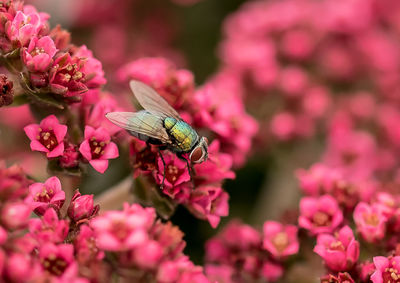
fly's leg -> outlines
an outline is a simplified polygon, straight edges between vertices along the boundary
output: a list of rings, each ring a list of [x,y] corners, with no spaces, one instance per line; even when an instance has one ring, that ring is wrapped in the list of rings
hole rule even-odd
[[[164,159],[161,153],[161,151],[160,147],[157,147],[159,155],[162,161],[164,169],[163,176],[162,184],[161,185],[160,189],[163,190],[164,186],[165,177],[166,173],[166,164]]]
[[[177,157],[180,159],[185,161],[186,162],[190,177],[193,187],[194,190],[195,187],[194,179],[195,173],[195,171],[193,167],[187,158],[183,157],[183,155],[181,154],[177,154]]]

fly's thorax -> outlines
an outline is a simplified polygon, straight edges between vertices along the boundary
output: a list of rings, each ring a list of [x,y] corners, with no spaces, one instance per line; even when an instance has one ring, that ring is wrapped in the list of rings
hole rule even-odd
[[[190,125],[185,122],[181,120],[177,120],[168,116],[164,121],[164,126],[167,131],[167,133],[171,136],[174,141],[175,151],[180,152],[188,152],[192,150],[192,149],[198,141],[198,136],[196,132]]]

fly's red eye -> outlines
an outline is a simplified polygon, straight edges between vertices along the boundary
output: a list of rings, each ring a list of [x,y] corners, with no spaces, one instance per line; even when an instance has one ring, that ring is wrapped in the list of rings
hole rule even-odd
[[[200,160],[203,156],[203,151],[201,147],[196,147],[192,152],[190,155],[190,158],[191,162],[195,163],[200,161]]]

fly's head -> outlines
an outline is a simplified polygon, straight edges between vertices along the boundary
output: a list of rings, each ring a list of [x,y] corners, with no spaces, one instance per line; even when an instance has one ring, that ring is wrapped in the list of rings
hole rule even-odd
[[[189,157],[191,162],[196,164],[201,163],[207,160],[208,158],[208,141],[206,137],[201,137],[200,141],[197,144],[191,152]]]

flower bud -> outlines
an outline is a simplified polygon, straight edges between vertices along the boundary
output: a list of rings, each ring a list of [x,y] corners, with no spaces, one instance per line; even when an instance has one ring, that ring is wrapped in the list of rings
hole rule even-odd
[[[0,107],[10,105],[13,101],[13,82],[9,80],[7,76],[3,74],[0,74]]]
[[[99,205],[94,206],[93,201],[93,195],[81,195],[79,191],[77,190],[74,195],[68,208],[68,215],[70,219],[76,222],[81,221],[79,220],[90,218],[95,215],[98,211],[99,209]]]

